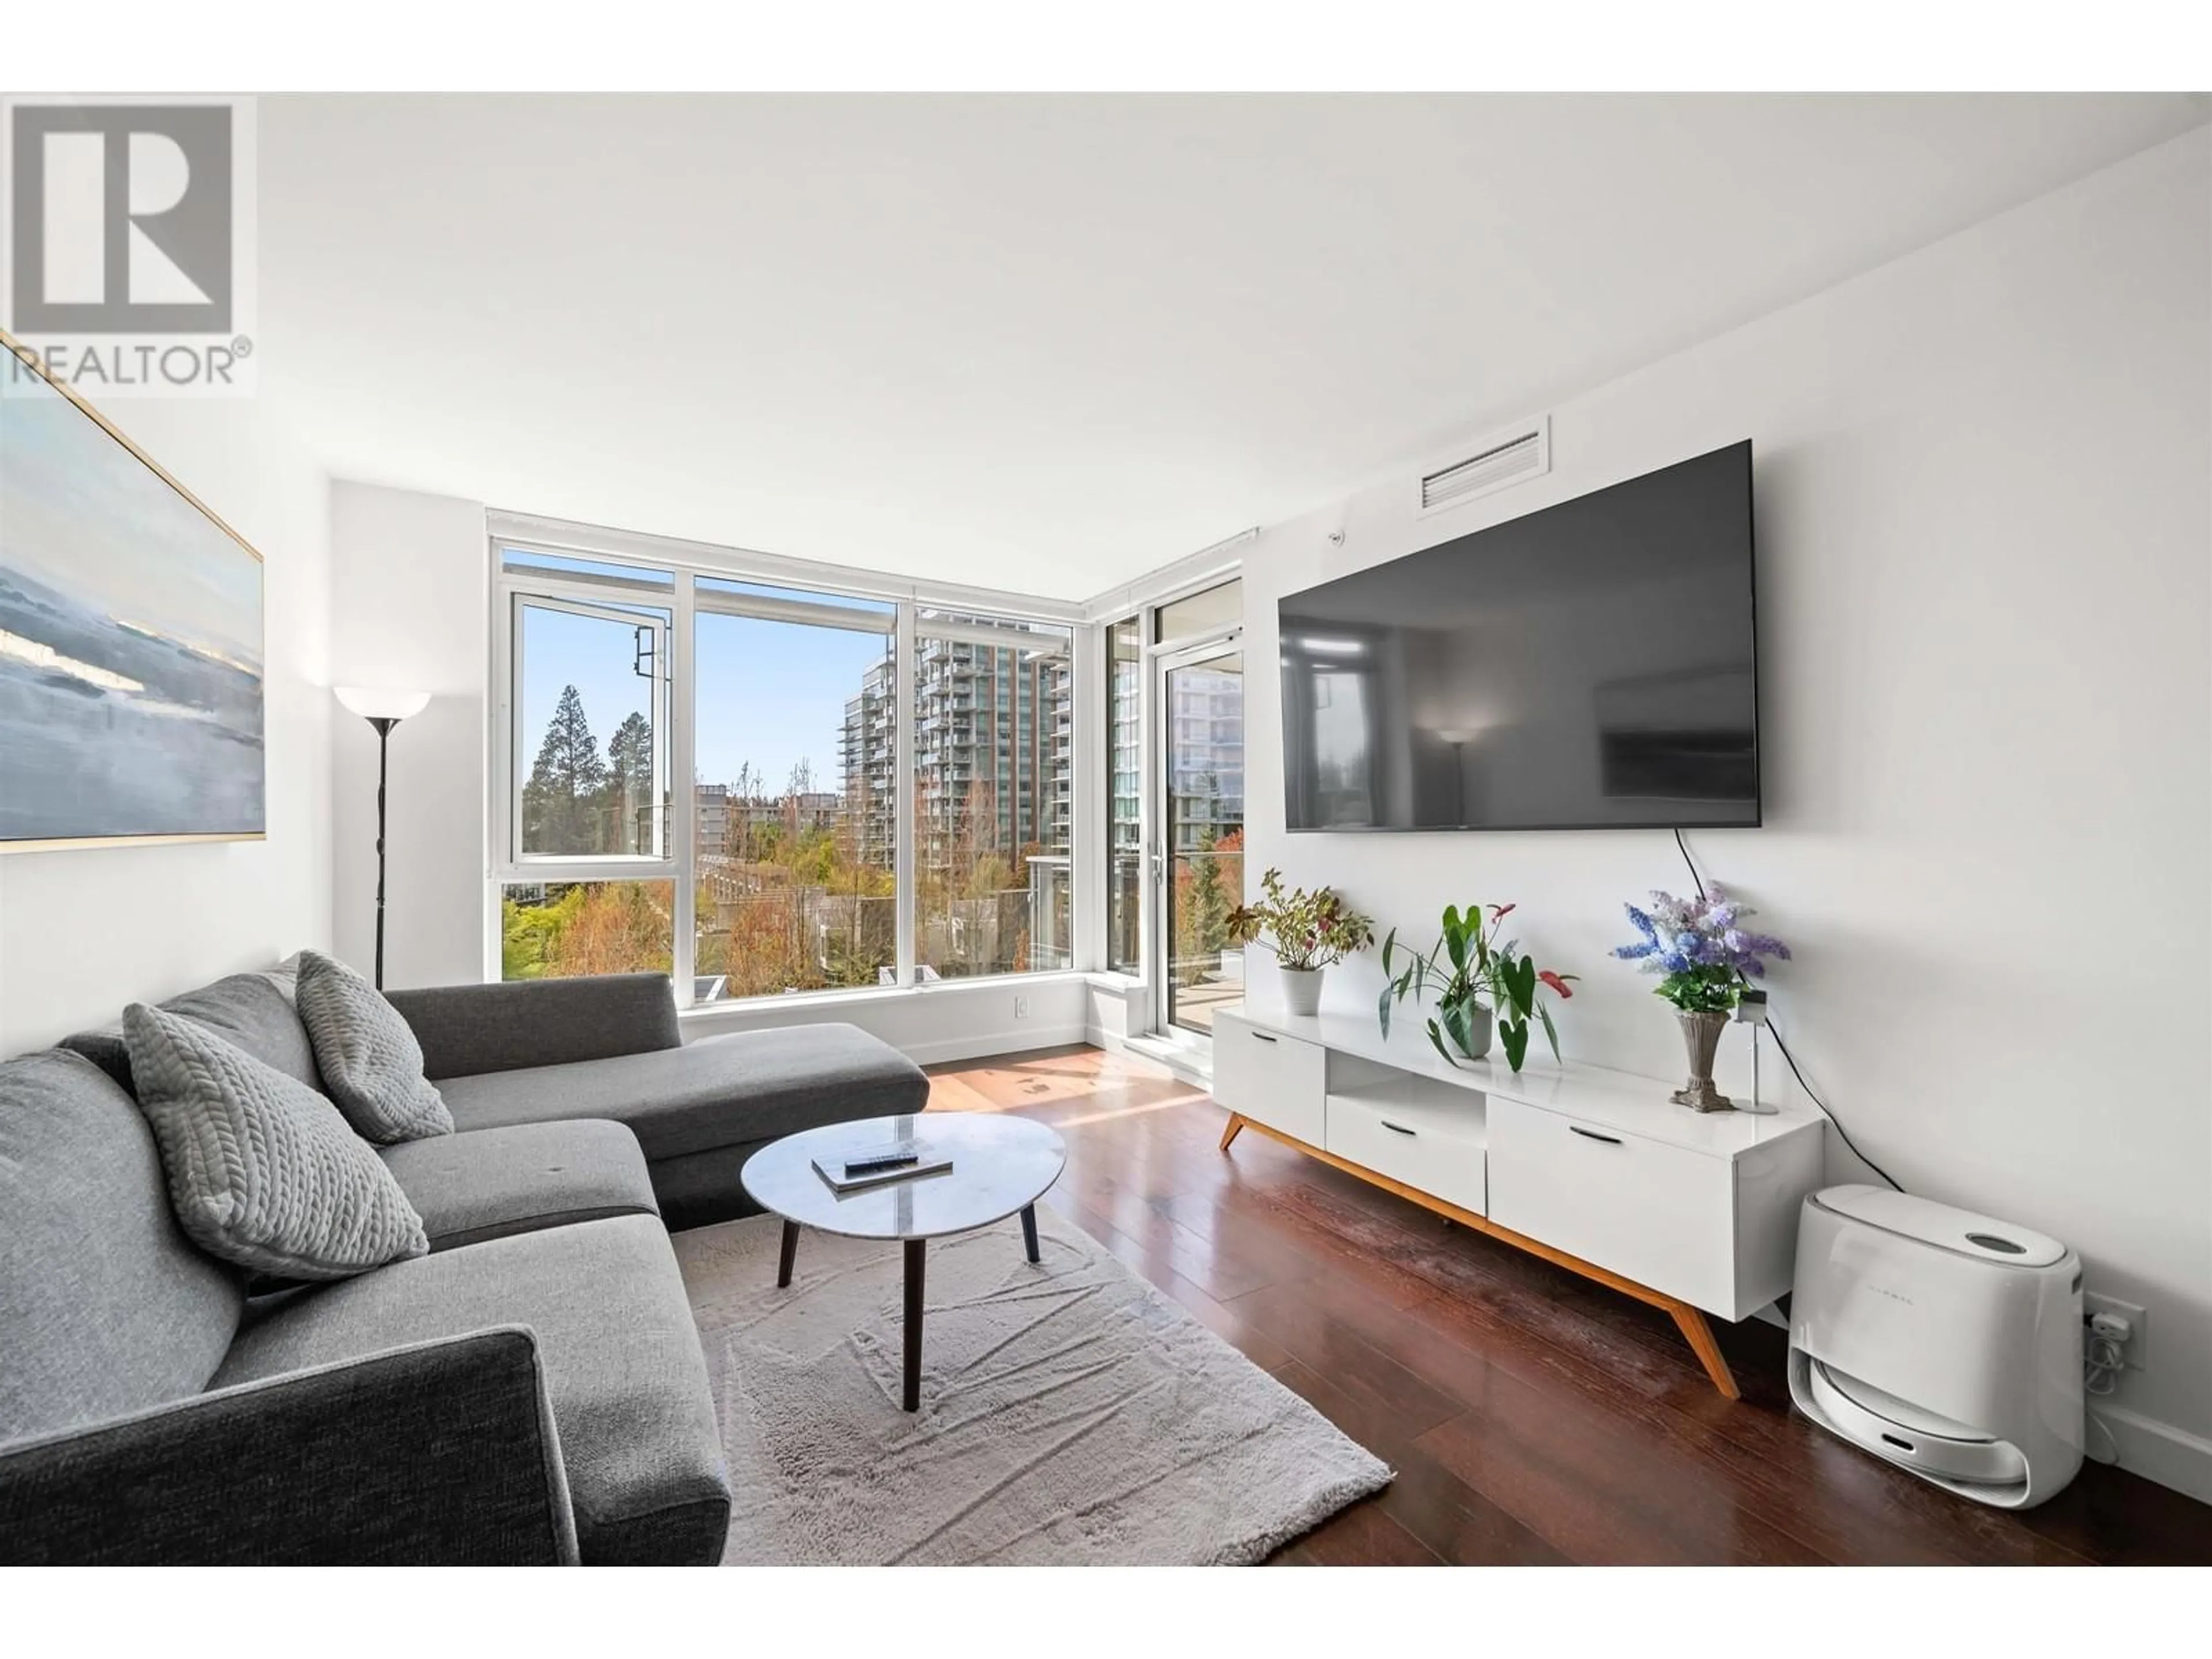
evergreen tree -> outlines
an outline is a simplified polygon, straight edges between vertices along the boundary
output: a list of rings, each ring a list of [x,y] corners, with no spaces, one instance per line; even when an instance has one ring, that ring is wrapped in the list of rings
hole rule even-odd
[[[658,805],[653,792],[654,747],[652,726],[643,714],[634,711],[626,717],[609,742],[607,793],[613,846],[624,852],[640,853],[652,850],[652,810]]]
[[[592,736],[575,685],[565,685],[545,733],[524,793],[524,845],[526,851],[544,854],[577,854],[603,851],[594,834],[595,809],[608,781],[608,770]]]

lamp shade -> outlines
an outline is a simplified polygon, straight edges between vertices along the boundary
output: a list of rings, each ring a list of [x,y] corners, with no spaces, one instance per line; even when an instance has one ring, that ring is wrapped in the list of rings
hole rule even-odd
[[[343,686],[333,687],[334,696],[347,710],[367,719],[403,720],[419,713],[430,700],[430,694],[426,692]]]

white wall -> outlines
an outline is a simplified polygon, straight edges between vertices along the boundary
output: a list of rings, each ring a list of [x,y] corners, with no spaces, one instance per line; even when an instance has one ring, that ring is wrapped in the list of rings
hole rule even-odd
[[[332,624],[331,651],[332,683],[430,692],[430,704],[392,732],[389,754],[386,985],[395,988],[474,981],[483,978],[486,911],[489,565],[484,508],[474,502],[339,480],[331,485]],[[368,722],[339,711],[333,744],[335,952],[367,973],[374,956],[377,742]]]
[[[80,1027],[113,1021],[125,1001],[169,995],[230,971],[265,966],[300,946],[327,946],[331,928],[329,717],[326,663],[330,573],[327,477],[292,439],[279,415],[263,399],[171,401],[115,399],[101,412],[242,535],[264,556],[267,833],[264,842],[27,854],[0,859],[0,1056],[44,1045]]]
[[[1279,595],[1747,437],[1754,441],[1767,827],[1691,834],[1707,872],[1733,884],[1799,953],[1776,982],[1776,1022],[1856,1139],[1911,1190],[2046,1229],[2082,1250],[2089,1286],[2149,1307],[2151,1369],[2124,1379],[2115,1419],[2131,1462],[2212,1497],[2212,1066],[2208,1066],[2208,830],[2212,824],[2212,143],[2203,130],[1835,289],[1555,408],[1553,475],[1437,519],[1414,520],[1409,478],[1265,533],[1244,562],[1250,661],[1273,662]],[[1513,901],[1538,963],[1585,975],[1561,1023],[1569,1056],[1668,1077],[1681,1066],[1669,1012],[1608,948],[1628,937],[1620,903],[1688,880],[1665,832],[1286,836],[1281,811],[1279,686],[1261,674],[1250,684],[1249,866],[1340,886],[1365,911],[1428,938],[1445,902]],[[1380,971],[1370,956],[1331,978],[1331,1000],[1370,1006]],[[1831,1134],[1831,1176],[1864,1179]]]

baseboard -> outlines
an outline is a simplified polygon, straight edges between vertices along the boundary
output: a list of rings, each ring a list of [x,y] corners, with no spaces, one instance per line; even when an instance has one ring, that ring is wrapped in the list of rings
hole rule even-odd
[[[1090,1041],[1085,1027],[1079,1024],[1024,1024],[988,1032],[970,1034],[930,1042],[898,1044],[901,1051],[918,1064],[927,1066],[1024,1051],[1084,1043]]]
[[[2092,1401],[2090,1408],[2112,1432],[2120,1467],[2203,1503],[2212,1504],[2212,1441],[2123,1407]]]

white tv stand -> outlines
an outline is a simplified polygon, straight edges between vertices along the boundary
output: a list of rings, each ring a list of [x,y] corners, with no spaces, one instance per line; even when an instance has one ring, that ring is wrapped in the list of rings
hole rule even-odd
[[[1790,1290],[1799,1206],[1821,1180],[1824,1120],[1809,1109],[1699,1114],[1668,1101],[1671,1083],[1590,1066],[1531,1064],[1517,1076],[1498,1060],[1451,1066],[1428,1047],[1419,1018],[1410,1019],[1386,1042],[1374,1018],[1328,1012],[1309,1017],[1251,1006],[1215,1018],[1213,1097],[1231,1112],[1222,1152],[1248,1127],[1502,1242],[1531,1252],[1669,1313],[1723,1395],[1740,1397],[1705,1315],[1739,1321]]]

